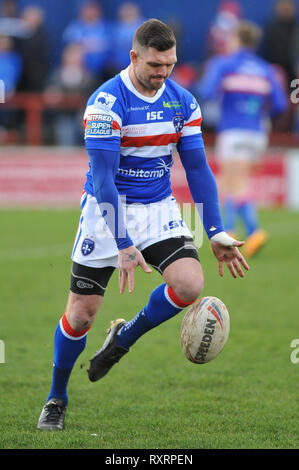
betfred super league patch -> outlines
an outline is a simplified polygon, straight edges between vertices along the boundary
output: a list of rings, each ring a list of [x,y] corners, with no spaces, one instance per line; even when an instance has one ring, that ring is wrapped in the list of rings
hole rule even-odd
[[[113,120],[112,116],[104,114],[94,114],[88,116],[88,119],[86,123],[85,132],[85,137],[91,137],[112,136],[112,126]]]

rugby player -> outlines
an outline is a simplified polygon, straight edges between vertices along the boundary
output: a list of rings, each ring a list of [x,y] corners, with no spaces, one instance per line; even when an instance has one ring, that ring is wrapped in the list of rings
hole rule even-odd
[[[237,241],[224,232],[218,199],[216,182],[207,162],[201,130],[201,115],[199,105],[190,93],[168,78],[177,62],[175,35],[167,25],[156,19],[150,19],[141,25],[134,35],[129,67],[99,87],[88,100],[85,116],[85,142],[90,164],[81,201],[82,212],[72,254],[71,286],[66,309],[55,331],[53,376],[50,390],[38,422],[38,429],[63,429],[65,414],[68,403],[67,385],[75,362],[85,347],[87,334],[101,306],[104,294],[113,271],[118,267],[120,294],[125,291],[127,284],[129,292],[134,292],[134,271],[139,265],[148,276],[152,272],[150,265],[160,273],[163,279],[162,284],[155,288],[143,309],[129,321],[119,319],[112,321],[106,341],[90,360],[88,376],[92,383],[102,378],[142,335],[174,316],[195,301],[202,291],[204,283],[203,271],[198,258],[198,252],[190,231],[181,217],[181,213],[171,192],[170,173],[174,148],[178,150],[194,201],[203,205],[203,225],[211,243],[212,250],[218,261],[221,277],[225,263],[233,277],[242,276],[249,267],[238,248],[244,243]]]
[[[216,99],[220,104],[220,113],[216,143],[216,157],[220,166],[220,190],[223,202],[225,229],[232,237],[237,237],[237,223],[239,219],[244,227],[246,242],[242,250],[246,259],[257,253],[267,241],[269,235],[260,225],[255,197],[251,184],[250,176],[253,165],[258,163],[268,144],[268,135],[273,117],[287,109],[287,97],[274,67],[259,57],[256,52],[261,35],[259,27],[248,21],[242,21],[227,41],[227,54],[213,57],[208,63],[200,84],[200,96],[205,100]]]

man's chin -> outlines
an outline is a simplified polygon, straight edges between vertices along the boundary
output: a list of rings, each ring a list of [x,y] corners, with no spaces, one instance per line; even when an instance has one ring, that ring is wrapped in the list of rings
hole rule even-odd
[[[157,90],[159,90],[163,85],[165,81],[166,80],[161,80],[161,81],[156,80],[153,82],[152,80],[151,85],[152,89]]]

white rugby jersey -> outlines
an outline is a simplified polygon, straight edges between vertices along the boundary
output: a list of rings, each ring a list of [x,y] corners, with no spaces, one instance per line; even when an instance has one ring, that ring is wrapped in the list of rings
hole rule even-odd
[[[157,92],[154,97],[147,97],[139,93],[133,85],[129,77],[129,72],[127,68],[98,88],[89,98],[84,116],[86,150],[99,149],[116,151],[120,152],[120,165],[114,182],[120,194],[126,196],[126,202],[131,203],[135,202],[146,203],[158,201],[163,199],[171,194],[170,169],[173,163],[172,154],[174,149],[191,150],[204,147],[201,131],[201,113],[199,105],[193,96],[186,90],[168,78],[163,85]],[[84,189],[94,196],[91,173],[89,169]]]

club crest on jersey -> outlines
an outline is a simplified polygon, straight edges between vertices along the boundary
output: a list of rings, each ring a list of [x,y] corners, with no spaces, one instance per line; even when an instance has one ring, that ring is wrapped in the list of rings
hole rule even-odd
[[[180,133],[183,128],[184,124],[184,117],[181,115],[175,115],[173,119],[173,123],[176,133]]]
[[[111,110],[115,101],[116,101],[116,97],[106,92],[102,92],[101,90],[96,98],[95,102],[95,106],[99,107],[106,110]]]
[[[81,252],[83,256],[87,256],[88,255],[93,251],[95,247],[95,243],[93,240],[86,238],[85,238],[82,243],[81,248]]]

